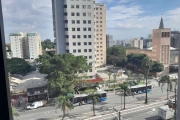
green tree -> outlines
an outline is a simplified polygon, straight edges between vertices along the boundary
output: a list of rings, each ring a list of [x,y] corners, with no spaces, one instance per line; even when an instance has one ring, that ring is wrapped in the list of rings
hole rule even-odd
[[[173,80],[170,79],[169,75],[164,75],[166,76],[162,76],[159,82],[159,87],[161,84],[161,89],[163,93],[163,87],[166,83],[167,85],[167,89],[166,87],[167,94],[167,98],[168,100],[169,92],[170,90],[171,92],[173,87],[172,84]]]
[[[63,115],[62,120],[64,120],[66,113],[66,111],[71,110],[74,108],[73,104],[70,100],[70,97],[66,96],[59,96],[58,99],[58,105],[56,109],[57,111],[57,109],[61,109],[63,111]]]
[[[50,94],[55,93],[58,95],[63,94],[61,95],[66,95],[68,91],[69,92],[73,92],[74,90],[74,83],[76,82],[80,75],[83,75],[87,70],[91,69],[91,65],[87,65],[87,60],[82,56],[74,56],[73,54],[67,53],[69,54],[63,54],[55,55],[51,56],[47,54],[42,55],[36,60],[39,64],[40,63],[38,67],[39,67],[39,72],[45,74],[47,74],[46,78],[48,81],[48,86]]]
[[[30,64],[23,59],[19,58],[10,58],[12,59],[7,59],[8,71],[12,74],[17,74],[24,75],[29,72],[30,72],[31,67]]]
[[[163,71],[164,69],[164,68],[163,64],[156,61],[153,61],[152,68],[151,66],[150,72],[154,73]]]
[[[100,101],[100,99],[101,95],[97,93],[95,91],[91,93],[88,95],[88,100],[92,100],[93,110],[93,114],[95,117],[95,105],[97,105]]]
[[[11,107],[13,116],[18,117],[19,117],[19,114],[18,113],[12,105]]]
[[[141,64],[141,66],[144,71],[144,73],[146,81],[146,91],[145,104],[147,104],[148,103],[147,98],[147,81],[149,73],[150,70],[152,66],[152,62],[149,58],[149,56],[148,58],[147,56],[143,58]]]
[[[120,88],[120,89],[124,91],[124,110],[125,108],[125,102],[126,100],[125,101],[126,95],[133,95],[134,96],[133,92],[132,94],[131,91],[129,88],[127,83],[122,83],[124,84],[119,84]]]
[[[46,48],[50,48],[48,49],[53,48],[54,48],[54,43],[49,39],[47,39],[41,42],[42,48],[44,51]]]
[[[115,66],[117,65],[119,61],[123,60],[126,56],[126,49],[122,46],[115,46],[107,48],[107,64],[111,64]]]

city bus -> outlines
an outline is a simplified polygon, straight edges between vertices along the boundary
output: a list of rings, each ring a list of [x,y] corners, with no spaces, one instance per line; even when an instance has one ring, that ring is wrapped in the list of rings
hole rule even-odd
[[[131,88],[131,92],[133,92],[135,94],[141,94],[146,93],[146,85],[145,84],[143,85],[138,85],[129,87],[130,90]],[[153,85],[149,84],[147,86],[147,93],[151,92],[152,90],[152,86]]]
[[[92,100],[88,99],[88,94],[75,94],[73,95],[73,99],[71,99],[71,102],[74,104],[79,104],[80,107],[82,104],[91,104],[92,102]],[[104,91],[99,91],[101,92],[96,92],[96,93],[101,95],[100,102],[103,101],[105,101],[107,98],[107,93]]]

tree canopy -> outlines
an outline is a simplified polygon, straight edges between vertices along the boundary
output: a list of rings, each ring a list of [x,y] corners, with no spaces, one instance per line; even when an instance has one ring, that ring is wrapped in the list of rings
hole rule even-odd
[[[30,72],[31,67],[30,64],[23,59],[19,58],[10,58],[12,59],[7,59],[8,71],[12,74],[17,74],[24,75],[29,72]]]
[[[91,69],[91,65],[87,65],[87,60],[82,56],[74,56],[73,54],[67,53],[69,54],[60,54],[51,56],[47,54],[41,55],[40,55],[39,59],[35,60],[39,63],[39,72],[45,74],[47,74],[46,79],[48,79],[49,87],[49,92],[52,93],[56,92],[57,94],[61,94],[60,93],[65,95],[68,92],[73,92],[73,86],[74,84],[77,80],[79,75],[84,73],[88,70]]]
[[[50,48],[48,49],[53,48],[54,48],[54,43],[49,39],[47,39],[41,42],[42,48],[44,51],[46,48]]]
[[[140,69],[144,69],[145,68],[142,68],[146,66],[142,65],[143,61],[144,63],[146,59],[149,59],[150,61],[151,63],[150,72],[153,73],[160,72],[164,70],[164,68],[163,64],[156,61],[154,61],[150,60],[151,59],[145,54],[137,54],[131,53],[133,54],[128,54],[125,59],[124,59],[119,62],[118,63],[117,65],[121,67],[125,67],[129,65],[131,65],[135,66]]]
[[[107,48],[107,64],[111,64],[116,65],[119,61],[123,60],[126,56],[126,49],[122,46],[115,46]]]

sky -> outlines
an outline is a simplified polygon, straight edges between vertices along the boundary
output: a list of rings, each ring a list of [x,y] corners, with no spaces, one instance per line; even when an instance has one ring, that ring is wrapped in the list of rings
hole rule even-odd
[[[148,34],[152,34],[152,29],[158,29],[161,17],[162,15],[164,22],[164,28],[171,28],[171,30],[176,30],[180,31],[180,0],[175,0],[171,1],[167,0],[97,0],[95,1],[106,5],[106,24],[107,34],[112,34],[115,41],[116,40],[122,40],[141,37],[147,38]],[[52,10],[51,0],[1,0],[3,9],[3,15],[5,31],[5,37],[7,44],[9,41],[9,34],[15,32],[38,32],[41,36],[41,40],[44,40],[48,38],[52,40],[54,39],[53,34]]]

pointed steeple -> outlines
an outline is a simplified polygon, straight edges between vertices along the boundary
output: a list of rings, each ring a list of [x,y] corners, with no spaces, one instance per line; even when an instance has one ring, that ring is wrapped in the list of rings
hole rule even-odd
[[[164,29],[163,18],[161,16],[160,26],[159,24],[159,29]]]

